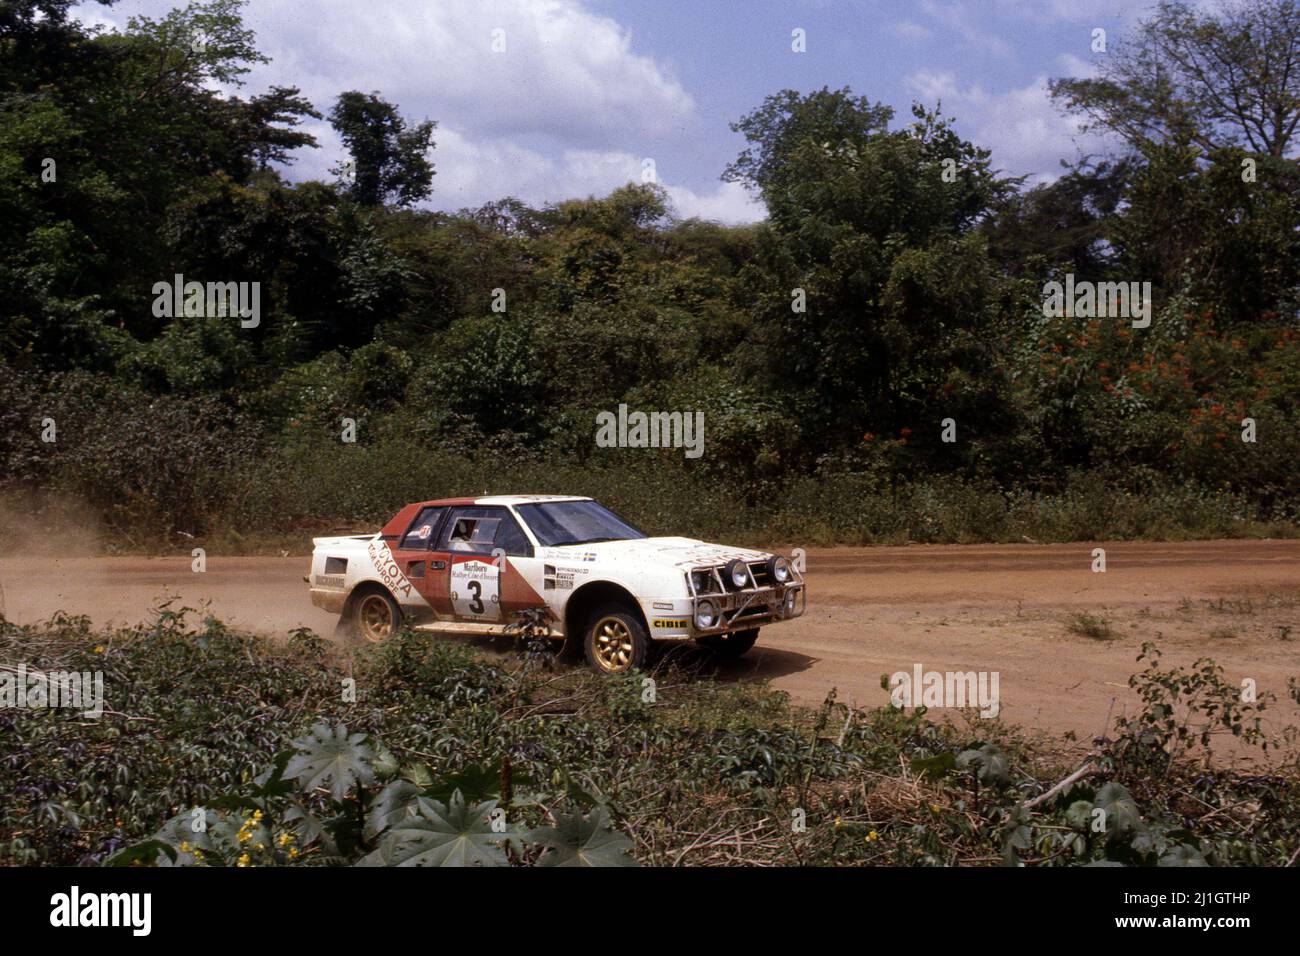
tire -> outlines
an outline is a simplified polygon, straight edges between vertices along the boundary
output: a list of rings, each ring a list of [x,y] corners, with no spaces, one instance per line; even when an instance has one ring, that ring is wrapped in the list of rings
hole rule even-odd
[[[386,590],[370,588],[357,596],[352,602],[347,618],[348,629],[356,637],[368,643],[380,643],[391,637],[400,629],[402,622],[402,613],[398,604]]]
[[[583,649],[588,665],[599,674],[624,674],[634,668],[644,668],[651,641],[638,615],[628,609],[626,605],[615,603],[597,607],[589,617],[583,633]]]
[[[748,630],[732,632],[699,638],[698,643],[712,652],[716,657],[726,660],[738,658],[751,649],[756,642],[759,634],[759,628],[748,629]]]

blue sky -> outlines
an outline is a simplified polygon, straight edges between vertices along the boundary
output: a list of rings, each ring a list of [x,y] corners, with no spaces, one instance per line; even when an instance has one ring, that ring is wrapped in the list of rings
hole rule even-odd
[[[1043,88],[1047,77],[1088,74],[1103,55],[1091,51],[1093,29],[1104,28],[1111,51],[1141,15],[1145,4],[1105,0],[753,0],[747,2],[632,0],[250,0],[243,14],[273,62],[250,73],[244,92],[257,93],[274,83],[299,85],[322,111],[345,89],[377,90],[413,119],[437,119],[433,207],[451,210],[514,194],[534,204],[605,192],[640,176],[648,159],[679,213],[735,223],[761,218],[764,209],[737,186],[720,183],[718,176],[744,145],[728,125],[778,90],[844,86],[894,107],[904,121],[911,101],[941,102],[963,135],[992,150],[995,165],[1038,182],[1059,175],[1059,161],[1109,146],[1054,109]],[[175,4],[166,0],[124,0],[110,9],[86,4],[79,15],[89,22],[118,27],[134,12],[157,17]],[[343,151],[327,124],[312,127],[323,149],[301,151],[291,177],[324,176]],[[791,51],[794,29],[805,30],[807,52]]]

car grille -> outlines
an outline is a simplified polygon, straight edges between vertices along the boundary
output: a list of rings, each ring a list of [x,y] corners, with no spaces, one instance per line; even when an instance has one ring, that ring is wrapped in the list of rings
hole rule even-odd
[[[735,593],[766,589],[777,586],[771,574],[770,567],[766,561],[747,562],[752,581],[743,588],[734,588],[726,573],[726,565],[693,570],[693,590],[696,595],[715,594],[725,592]]]

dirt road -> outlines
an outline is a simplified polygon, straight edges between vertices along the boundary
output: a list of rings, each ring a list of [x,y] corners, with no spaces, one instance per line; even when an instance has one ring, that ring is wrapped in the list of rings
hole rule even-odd
[[[818,549],[807,553],[809,608],[804,619],[766,630],[754,652],[723,670],[724,678],[768,680],[800,701],[817,704],[831,687],[861,705],[887,702],[880,675],[902,671],[998,671],[1003,719],[1054,733],[1073,731],[1085,741],[1103,730],[1109,712],[1134,708],[1126,682],[1142,642],[1156,640],[1168,664],[1188,664],[1202,655],[1215,658],[1235,683],[1247,677],[1278,696],[1277,721],[1300,724],[1300,711],[1286,696],[1286,678],[1300,675],[1300,540],[1178,543],[1087,543],[1063,545],[929,546]],[[307,558],[209,557],[205,573],[192,573],[189,558],[0,558],[0,580],[6,616],[23,624],[63,611],[89,615],[98,623],[140,621],[161,596],[174,593],[189,607],[209,601],[213,612],[231,624],[280,635],[303,624],[329,636],[336,619],[310,606],[303,582]],[[1107,572],[1094,574],[1092,550],[1105,548]]]

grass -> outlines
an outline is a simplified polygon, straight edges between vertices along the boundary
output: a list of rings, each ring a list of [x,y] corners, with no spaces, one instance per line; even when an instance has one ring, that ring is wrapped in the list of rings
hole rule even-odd
[[[1070,633],[1097,640],[1113,640],[1118,636],[1108,621],[1103,618],[1084,612],[1077,612],[1070,617],[1067,622],[1067,628]]]

